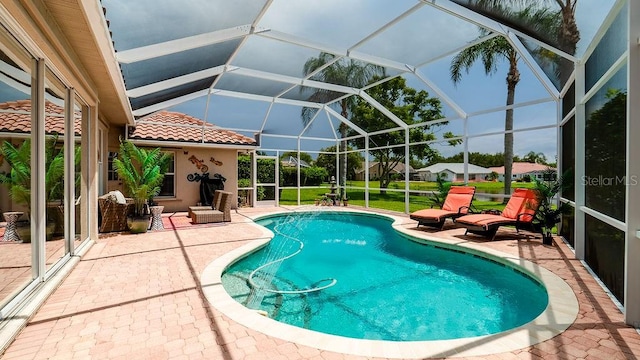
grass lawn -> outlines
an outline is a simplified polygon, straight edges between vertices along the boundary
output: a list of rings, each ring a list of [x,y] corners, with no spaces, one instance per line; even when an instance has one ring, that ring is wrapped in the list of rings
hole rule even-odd
[[[392,182],[389,186],[389,190],[382,194],[379,188],[371,188],[369,194],[369,207],[401,212],[405,212],[404,197],[404,192],[392,190],[404,190],[405,182]],[[312,188],[300,189],[301,204],[308,205],[313,205],[316,199],[321,199],[324,194],[329,192],[329,184],[325,184],[323,188]],[[364,181],[349,181],[347,184],[347,192],[350,204],[365,206],[364,189],[353,189],[348,187],[365,187]],[[410,194],[409,201],[409,212],[430,207],[433,203],[429,198],[428,194],[419,194],[414,192]],[[503,183],[499,182],[479,182],[475,183],[469,183],[470,186],[476,186],[476,193],[498,194],[502,193]],[[491,201],[475,199],[473,205],[477,210],[492,209],[497,209],[502,210],[504,206],[501,201]],[[280,201],[282,205],[293,205],[297,204],[297,189],[283,189]],[[415,181],[410,183],[409,190],[418,191],[430,191],[438,189],[435,182],[429,182]],[[531,183],[517,183],[513,182],[512,188],[523,187],[531,188],[535,184]],[[370,186],[379,187],[379,182],[370,182]]]

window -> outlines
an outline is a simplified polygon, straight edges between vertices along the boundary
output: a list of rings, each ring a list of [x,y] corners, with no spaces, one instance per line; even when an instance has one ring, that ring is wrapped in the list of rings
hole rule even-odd
[[[163,181],[160,192],[158,196],[169,197],[175,197],[175,152],[167,152],[171,158],[167,172],[165,172]]]
[[[108,179],[109,181],[118,180],[118,175],[114,168],[113,161],[117,157],[118,153],[116,152],[109,152],[108,155]]]

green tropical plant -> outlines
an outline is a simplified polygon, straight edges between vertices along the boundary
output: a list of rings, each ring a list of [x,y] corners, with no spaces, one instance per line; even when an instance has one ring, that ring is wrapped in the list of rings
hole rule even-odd
[[[0,182],[8,187],[9,195],[16,203],[26,205],[27,209],[30,209],[31,195],[30,189],[31,183],[31,163],[30,140],[26,139],[23,143],[16,147],[10,141],[4,141],[0,150],[5,159],[11,167],[9,173],[0,173]]]
[[[150,214],[146,206],[148,200],[160,192],[164,174],[167,170],[171,159],[171,155],[167,153],[162,152],[161,148],[147,149],[138,147],[128,140],[121,140],[118,156],[113,162],[114,167],[119,177],[123,181],[126,195],[134,198],[134,217],[143,217]]]
[[[561,220],[561,216],[568,213],[570,209],[570,205],[561,201],[557,207],[554,203],[554,199],[556,195],[570,186],[570,181],[573,179],[571,170],[568,170],[558,178],[555,170],[549,169],[543,173],[543,179],[541,180],[534,178],[534,188],[538,194],[539,206],[534,219],[534,224],[538,225],[543,236],[543,244],[552,244],[552,230]]]
[[[0,152],[11,167],[11,170],[7,173],[0,173],[0,182],[8,187],[9,194],[16,203],[23,204],[30,210],[31,200],[31,139],[26,139],[19,146],[15,146],[9,141],[4,141],[0,147]],[[54,201],[63,199],[64,191],[64,150],[59,146],[58,135],[54,134],[53,136],[48,137],[45,143],[45,199],[47,203]],[[76,167],[80,162],[80,147],[76,145],[74,150]],[[79,180],[79,173],[75,180],[76,184]]]
[[[436,190],[432,192],[430,199],[433,203],[435,205],[441,208],[444,204],[446,197],[447,196],[452,184],[449,182],[445,181],[445,177],[444,174],[437,174],[436,185]]]
[[[506,77],[507,89],[507,96],[506,105],[509,106],[505,112],[504,157],[504,165],[505,169],[504,176],[504,194],[511,195],[511,184],[513,160],[513,134],[514,110],[510,106],[514,104],[516,87],[520,79],[520,73],[518,69],[519,53],[504,36],[497,36],[464,49],[454,57],[450,66],[450,75],[455,85],[461,80],[463,69],[468,73],[473,64],[478,60],[482,62],[486,75],[493,75],[496,71],[501,59],[505,59],[510,66]],[[510,15],[525,24],[550,24],[558,18],[558,14],[544,9],[536,9],[529,7]],[[498,4],[493,4],[493,11],[508,12]],[[490,31],[480,27],[480,38],[486,37]]]

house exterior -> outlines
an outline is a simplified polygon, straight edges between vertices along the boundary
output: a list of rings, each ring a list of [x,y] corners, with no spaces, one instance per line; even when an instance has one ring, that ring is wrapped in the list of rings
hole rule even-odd
[[[100,153],[99,160],[103,160],[101,154],[107,154],[106,161],[100,161],[100,183],[104,185],[100,194],[115,190],[124,191],[122,183],[118,178],[112,165],[119,149],[119,139],[125,137],[140,146],[160,147],[173,154],[173,161],[165,177],[161,194],[154,199],[168,212],[175,211],[186,211],[188,207],[200,201],[199,186],[198,181],[188,181],[188,174],[195,178],[208,174],[209,178],[217,174],[225,178],[225,190],[230,191],[237,197],[237,152],[251,150],[256,147],[256,140],[228,130],[218,128],[211,124],[187,115],[175,112],[160,111],[139,122],[136,127],[127,127],[127,133],[114,131],[109,132],[106,149]],[[25,135],[31,132],[31,100],[21,100],[0,104],[0,143],[5,140],[17,145],[24,141]],[[64,107],[57,105],[50,101],[46,101],[45,131],[47,135],[57,134],[62,147],[65,132],[64,119]],[[6,186],[0,186],[0,209],[23,210],[24,205],[16,204],[7,194],[8,190]],[[80,119],[75,117],[73,136],[78,143],[82,135]],[[0,165],[0,171],[7,172],[11,170],[9,164],[4,160]],[[202,136],[204,130],[205,135],[203,143]]]
[[[161,194],[153,199],[164,207],[164,212],[179,211],[186,211],[188,207],[200,202],[199,183],[197,179],[203,176],[213,177],[218,176],[225,178],[224,189],[233,193],[233,199],[237,198],[238,177],[237,158],[239,151],[251,151],[257,147],[256,140],[229,130],[222,129],[194,117],[176,112],[160,111],[138,122],[135,127],[127,127],[127,138],[138,146],[160,147],[173,154],[173,163],[165,177]],[[120,189],[121,183],[111,175],[111,163],[107,163],[107,190]],[[109,139],[109,153],[118,151],[119,143],[116,139]],[[233,201],[232,209],[238,204]]]
[[[32,104],[31,100],[24,99],[22,100],[5,102],[0,104],[0,145],[6,141],[10,143],[15,147],[19,147],[25,140],[29,138],[32,131],[31,120],[31,116]],[[49,136],[58,134],[57,145],[61,148],[64,143],[65,126],[64,117],[64,108],[50,101],[45,101],[44,133]],[[16,203],[8,194],[8,187],[0,184],[0,209],[26,212],[27,210],[24,204]],[[79,144],[81,133],[81,126],[80,119],[76,113],[73,128],[73,134],[71,135],[76,143]],[[9,163],[0,158],[0,172],[7,174],[12,170]]]
[[[438,163],[427,167],[416,170],[421,181],[437,181],[438,176],[441,176],[445,181],[452,182],[460,182],[464,181],[464,163]],[[468,164],[468,177],[469,181],[485,181],[487,176],[491,173],[490,169],[471,164]]]
[[[382,172],[382,165],[378,162],[369,162],[369,180],[378,180]],[[400,179],[404,179],[405,175],[405,163],[398,163],[391,171],[392,177],[395,173]],[[365,181],[365,163],[362,164],[355,174],[355,180],[361,181]],[[416,175],[416,171],[409,165],[409,178],[412,179]]]
[[[12,141],[30,138],[34,144],[32,188],[35,200],[30,204],[32,241],[29,252],[11,254],[22,264],[19,268],[2,266],[1,274],[6,277],[23,270],[17,281],[4,281],[0,301],[2,317],[0,321],[0,353],[33,315],[35,311],[69,273],[91,246],[101,240],[98,235],[98,196],[107,190],[108,152],[117,149],[118,138],[141,116],[213,93],[218,80],[237,69],[225,60],[211,65],[207,77],[194,82],[194,67],[177,77],[163,71],[179,69],[174,63],[151,70],[146,64],[158,61],[158,55],[131,63],[122,62],[123,51],[117,54],[106,14],[106,2],[57,0],[7,0],[0,3],[0,51],[2,102],[34,100],[31,111],[4,109],[3,116],[10,122],[15,116],[28,115],[33,126],[21,133],[3,134]],[[623,306],[624,323],[640,325],[640,283],[631,274],[640,274],[640,233],[640,186],[632,186],[640,172],[640,162],[631,160],[640,156],[640,144],[633,135],[640,133],[640,77],[639,21],[640,1],[618,0],[610,11],[601,14],[605,19],[591,40],[585,37],[585,51],[573,56],[561,55],[575,64],[577,69],[560,91],[546,81],[545,86],[558,101],[563,119],[558,119],[559,162],[562,172],[573,168],[577,182],[562,196],[574,210],[565,217],[559,231],[576,251],[568,257],[592,266],[594,272]],[[49,116],[64,121],[64,143],[76,142],[81,149],[81,170],[65,167],[65,184],[73,184],[75,173],[81,172],[79,190],[69,185],[64,191],[64,204],[71,205],[79,199],[78,206],[64,206],[64,216],[71,222],[57,250],[51,251],[51,243],[45,241],[45,213],[47,205],[41,195],[45,187],[43,141]],[[222,35],[220,45],[230,40],[229,53],[214,51],[214,55],[225,59],[244,50],[239,48],[261,36],[259,20],[245,17],[235,24],[250,30]],[[141,142],[160,143],[168,150],[187,152],[204,162],[211,157],[227,166],[226,157],[205,152],[206,146],[223,144],[183,144],[155,139],[137,139]],[[508,36],[511,26],[498,26],[494,17],[461,8],[460,17]],[[162,60],[175,61],[173,42],[162,44],[149,37],[144,44],[167,51]],[[430,2],[420,3],[428,8],[432,5],[457,15],[458,2],[445,1],[443,6]],[[615,98],[605,102],[603,97],[611,89],[617,89],[626,106],[613,106]],[[136,69],[150,72],[151,77],[125,83],[124,71],[133,78],[140,75]],[[275,102],[292,103],[290,98],[270,98],[256,92],[251,96]],[[395,61],[408,76],[416,65]],[[294,85],[308,80],[274,74]],[[63,114],[48,108],[47,100],[65,108]],[[188,38],[176,38],[184,44],[203,47]],[[81,124],[82,136],[73,134],[76,120]],[[194,26],[194,36],[208,34],[212,29],[200,31]],[[601,159],[610,159],[602,165],[584,169]],[[227,1],[218,5],[226,18]],[[3,252],[18,244],[2,243]],[[555,45],[542,42],[543,48],[553,51]],[[147,30],[140,24],[133,23],[132,30]],[[133,54],[150,54],[149,47]],[[64,155],[73,165],[74,153]],[[368,60],[384,59],[366,53]],[[602,61],[603,55],[615,57],[612,61]],[[304,39],[294,41],[305,45],[312,43]],[[612,119],[610,124],[593,119]],[[537,76],[545,75],[534,65]],[[512,41],[521,46],[520,39],[513,37]],[[337,55],[350,54],[343,48]],[[132,16],[140,16],[140,12],[129,11]],[[383,66],[387,60],[372,62]],[[257,8],[260,18],[266,12]],[[385,31],[374,31],[371,38]],[[199,51],[210,57],[211,51]],[[162,29],[162,21],[154,21]],[[283,42],[289,37],[278,36]],[[190,61],[200,60],[185,56]]]
[[[520,180],[528,175],[532,180],[534,179],[543,180],[543,174],[550,171],[554,171],[557,169],[542,164],[523,162],[514,162],[512,168],[512,181]],[[504,166],[499,167],[494,167],[488,168],[493,172],[497,172],[499,181],[504,181]]]

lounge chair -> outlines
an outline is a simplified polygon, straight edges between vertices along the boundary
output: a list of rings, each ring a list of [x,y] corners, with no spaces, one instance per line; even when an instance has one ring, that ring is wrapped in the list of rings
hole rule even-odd
[[[535,190],[522,188],[516,188],[505,207],[501,212],[497,210],[489,210],[479,214],[472,214],[459,217],[454,221],[458,224],[466,227],[465,235],[470,232],[488,237],[493,240],[500,226],[515,226],[517,233],[522,229],[533,230],[533,221],[537,210],[539,206],[539,199]]]
[[[471,186],[452,186],[447,195],[441,209],[425,209],[419,210],[409,215],[411,219],[418,221],[418,227],[421,225],[433,227],[440,229],[444,227],[445,222],[448,218],[453,219],[468,214],[475,191],[475,187]]]

